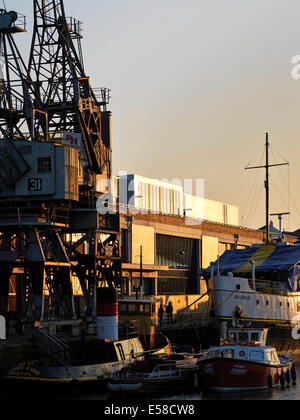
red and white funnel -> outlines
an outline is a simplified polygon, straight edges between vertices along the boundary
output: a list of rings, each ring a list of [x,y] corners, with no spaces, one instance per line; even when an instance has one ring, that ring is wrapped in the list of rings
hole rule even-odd
[[[108,339],[112,341],[118,341],[118,310],[117,293],[116,289],[106,288],[99,288],[97,291],[97,339],[102,340]]]

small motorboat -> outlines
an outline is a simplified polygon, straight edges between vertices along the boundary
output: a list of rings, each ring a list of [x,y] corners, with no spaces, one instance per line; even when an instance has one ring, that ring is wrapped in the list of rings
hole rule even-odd
[[[228,341],[220,346],[211,347],[207,352],[206,357],[198,362],[202,384],[207,388],[221,392],[231,392],[248,391],[272,388],[287,385],[291,383],[296,383],[296,370],[293,359],[287,355],[278,355],[276,349],[265,345],[267,334],[267,329],[254,329],[236,328],[228,331],[229,333]]]
[[[179,354],[175,354],[165,359],[163,358],[154,358],[147,360],[137,361],[133,364],[117,372],[113,372],[111,378],[107,384],[109,391],[114,394],[132,395],[136,396],[141,395],[158,394],[172,392],[183,391],[199,387],[199,370],[197,363],[199,359],[196,355]]]

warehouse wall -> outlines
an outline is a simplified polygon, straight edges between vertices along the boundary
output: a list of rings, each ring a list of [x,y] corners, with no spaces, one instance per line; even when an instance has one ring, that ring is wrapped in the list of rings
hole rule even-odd
[[[143,258],[143,264],[147,264],[154,265],[155,263],[155,233],[154,228],[146,226],[132,224],[132,264],[140,264],[140,246],[142,246]]]

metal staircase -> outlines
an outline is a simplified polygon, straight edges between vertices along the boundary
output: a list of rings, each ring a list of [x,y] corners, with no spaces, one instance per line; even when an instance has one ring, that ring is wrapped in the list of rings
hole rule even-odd
[[[44,329],[36,329],[31,333],[31,337],[33,342],[43,353],[57,361],[57,362],[63,366],[70,366],[71,364],[69,356],[69,350],[67,345],[61,341],[56,337],[50,334],[45,332]]]

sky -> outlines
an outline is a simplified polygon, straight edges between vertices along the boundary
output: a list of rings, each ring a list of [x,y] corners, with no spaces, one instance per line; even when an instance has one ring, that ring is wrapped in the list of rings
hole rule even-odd
[[[113,169],[115,175],[121,170],[153,178],[204,179],[206,198],[238,205],[240,210],[240,223],[248,227],[261,227],[265,222],[264,181],[263,170],[245,171],[247,164],[262,164],[265,133],[269,133],[271,148],[270,163],[289,162],[289,166],[271,169],[270,213],[291,212],[283,221],[283,227],[288,230],[300,229],[300,198],[298,192],[298,184],[300,177],[300,81],[292,78],[292,58],[300,53],[300,0],[185,0],[64,0],[66,15],[82,20],[84,30],[83,49],[86,73],[90,76],[92,87],[109,87],[112,92],[110,107],[112,115]],[[29,53],[32,25],[32,0],[5,0],[6,8],[27,15],[28,33],[15,38],[25,55]],[[278,227],[276,216],[273,223]]]

